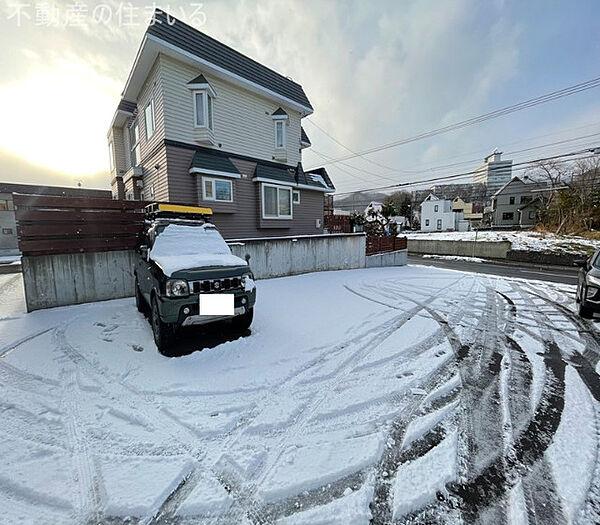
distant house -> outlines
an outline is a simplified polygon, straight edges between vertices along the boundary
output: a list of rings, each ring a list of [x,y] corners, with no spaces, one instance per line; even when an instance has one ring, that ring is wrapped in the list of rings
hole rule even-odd
[[[302,126],[302,119],[313,113],[313,109],[303,89],[299,84],[240,53],[160,10],[155,10],[153,23],[146,30],[107,134],[112,192],[115,198],[169,201],[206,206],[214,210],[213,220],[226,238],[256,237],[323,233],[325,195],[336,191],[324,167],[304,172],[301,152],[312,145]]]
[[[111,199],[111,194],[110,190],[80,188],[81,187],[67,187],[14,183],[0,182],[0,254],[6,254],[18,251],[18,244],[15,215],[13,200],[13,193],[74,197],[102,198]]]
[[[480,224],[483,218],[483,211],[475,211],[479,206],[474,207],[473,203],[468,203],[464,201],[460,197],[456,197],[452,202],[452,210],[456,212],[463,212],[464,220],[468,221],[470,226],[474,226]]]
[[[370,211],[371,212],[375,212],[376,213],[381,212],[383,204],[382,202],[375,201],[371,201],[366,208],[365,207],[364,213],[368,220]]]
[[[524,227],[533,226],[536,222],[538,218],[538,213],[543,204],[542,197],[544,188],[546,188],[546,184],[532,181],[525,177],[522,179],[518,177],[514,177],[497,191],[492,197],[491,212],[491,218],[493,226],[516,227]]]
[[[464,213],[461,211],[453,211],[452,206],[452,201],[440,199],[431,193],[421,204],[421,231],[466,231],[468,228],[468,223],[464,219]]]

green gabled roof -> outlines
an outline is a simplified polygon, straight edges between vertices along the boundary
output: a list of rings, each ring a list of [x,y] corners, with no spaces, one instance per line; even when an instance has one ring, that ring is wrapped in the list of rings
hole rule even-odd
[[[295,176],[295,172],[294,168],[280,168],[268,165],[258,164],[256,170],[256,177],[270,179],[276,182],[278,181],[296,184]]]
[[[300,184],[304,186],[312,186],[316,189],[329,189],[333,191],[335,189],[324,168],[322,168],[308,172],[303,171],[301,165],[296,168],[280,168],[269,165],[258,164],[256,171],[256,178],[262,178],[269,179],[275,182],[284,182],[292,184]]]
[[[190,84],[208,84],[208,82],[206,78],[205,78],[203,74],[201,74],[189,82],[187,83]]]
[[[233,164],[227,157],[208,154],[200,151],[196,151],[191,164],[190,169],[194,169],[215,171],[227,173],[234,175],[239,176],[239,172]]]

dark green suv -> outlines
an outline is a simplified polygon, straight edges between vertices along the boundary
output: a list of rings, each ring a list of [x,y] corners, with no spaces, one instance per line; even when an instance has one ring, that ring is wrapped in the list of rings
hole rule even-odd
[[[251,325],[256,297],[256,290],[252,273],[247,260],[234,256],[214,225],[208,222],[205,218],[183,213],[163,212],[154,205],[150,210],[137,250],[138,255],[134,271],[136,305],[140,312],[149,313],[155,342],[160,352],[165,355],[172,355],[172,342],[174,334],[182,327],[231,319],[234,330],[245,330]],[[180,209],[185,207],[168,206]]]

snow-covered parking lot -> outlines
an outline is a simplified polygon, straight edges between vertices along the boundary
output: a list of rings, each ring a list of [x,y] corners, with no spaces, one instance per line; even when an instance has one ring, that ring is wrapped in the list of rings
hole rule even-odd
[[[574,288],[564,285],[515,281],[420,266],[317,273],[259,282],[256,315],[251,335],[182,357],[169,359],[157,354],[148,324],[130,299],[23,313],[19,276],[0,276],[1,309],[0,314],[0,433],[0,523],[233,523],[331,524],[388,523],[592,523],[600,520],[599,406],[600,380],[595,369],[600,353],[600,339],[591,323],[581,321],[572,313]]]

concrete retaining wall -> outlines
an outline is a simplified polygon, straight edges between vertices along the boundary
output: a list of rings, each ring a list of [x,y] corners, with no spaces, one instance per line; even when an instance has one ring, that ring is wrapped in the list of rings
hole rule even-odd
[[[105,300],[130,296],[134,293],[133,267],[136,255],[135,251],[112,251],[91,253],[31,256],[22,256],[22,265],[27,307],[28,311],[58,306]]]
[[[258,279],[292,275],[316,271],[362,268],[366,265],[365,247],[366,239],[365,234],[327,234],[325,235],[233,240],[228,241],[233,254],[243,258],[247,254],[251,255],[250,263],[254,275]]]
[[[366,268],[389,266],[402,266],[407,264],[407,259],[408,249],[388,252],[366,256]]]
[[[127,297],[134,294],[133,270],[137,255],[133,250],[75,254],[27,256],[22,257],[23,276],[28,311],[59,306]],[[250,263],[256,278],[268,278],[316,271],[361,268],[366,266],[365,246],[366,238],[364,234],[335,234],[329,235],[287,237],[230,241],[232,252],[242,258],[248,253],[251,257]]]
[[[510,261],[552,266],[555,265],[569,267],[574,266],[574,262],[579,259],[584,258],[586,254],[561,254],[540,252],[528,251],[514,251],[510,250],[507,255],[507,259]]]
[[[407,243],[409,253],[462,256],[467,257],[474,257],[500,259],[507,259],[507,253],[511,250],[511,241],[459,241],[410,239],[409,237]]]

